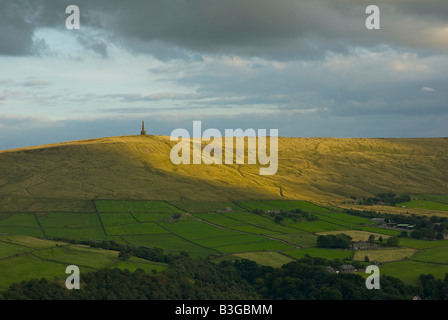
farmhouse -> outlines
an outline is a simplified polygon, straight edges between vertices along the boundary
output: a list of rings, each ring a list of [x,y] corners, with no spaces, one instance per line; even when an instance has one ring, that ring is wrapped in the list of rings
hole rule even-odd
[[[364,241],[357,241],[359,242],[355,242],[352,244],[352,248],[355,250],[367,250],[378,246],[376,244]]]
[[[337,272],[333,267],[329,266],[327,266],[327,271],[329,271],[331,273],[337,273]]]
[[[346,264],[342,264],[344,265],[341,265],[341,272],[347,272],[345,273],[352,272],[356,271],[356,270],[353,265]]]
[[[383,224],[385,223],[385,219],[383,218],[372,218],[371,221],[373,223],[379,224]]]

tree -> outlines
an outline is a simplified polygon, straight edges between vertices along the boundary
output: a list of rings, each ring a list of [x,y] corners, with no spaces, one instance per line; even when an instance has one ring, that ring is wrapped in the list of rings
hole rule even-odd
[[[386,244],[389,246],[398,246],[399,244],[399,238],[397,237],[390,237],[386,240]]]
[[[381,235],[379,238],[379,242],[382,243],[383,242],[383,238]]]
[[[317,239],[317,245],[318,247],[327,248],[344,248],[342,249],[348,248],[352,245],[351,244],[352,237],[349,236],[345,234],[339,234],[335,235],[320,235]]]
[[[276,223],[280,223],[285,219],[283,217],[279,216],[275,216],[274,222],[275,221]]]
[[[368,239],[369,242],[373,242],[375,240],[375,236],[372,234],[371,234]]]
[[[124,261],[129,259],[131,256],[128,252],[122,251],[120,251],[118,257],[119,259]]]

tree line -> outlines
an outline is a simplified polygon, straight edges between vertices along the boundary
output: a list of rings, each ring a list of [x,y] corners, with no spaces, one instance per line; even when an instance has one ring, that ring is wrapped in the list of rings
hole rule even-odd
[[[404,224],[413,225],[414,229],[408,233],[408,231],[403,231],[400,236],[405,237],[409,236],[413,238],[425,240],[443,240],[445,235],[442,235],[448,231],[448,217],[429,216],[410,214],[395,214],[379,213],[373,210],[362,210],[346,209],[344,213],[357,216],[371,219],[374,218],[384,218],[386,223]]]
[[[224,261],[218,264],[208,259],[192,258],[185,254],[177,256],[169,262],[169,268],[155,274],[148,274],[140,269],[133,271],[107,268],[81,275],[81,290],[67,290],[61,280],[35,279],[13,284],[2,298],[16,300],[24,299],[43,300],[205,300],[213,299],[232,300],[250,299],[255,300],[371,300],[408,300],[417,294],[423,299],[448,299],[448,273],[444,280],[437,280],[431,275],[420,275],[417,286],[409,286],[397,278],[381,275],[381,290],[368,290],[365,286],[365,279],[360,275],[351,273],[341,274],[330,273],[326,268],[330,265],[339,265],[338,261],[321,258],[313,258],[308,255],[301,259],[289,263],[279,268],[263,266],[248,260]]]

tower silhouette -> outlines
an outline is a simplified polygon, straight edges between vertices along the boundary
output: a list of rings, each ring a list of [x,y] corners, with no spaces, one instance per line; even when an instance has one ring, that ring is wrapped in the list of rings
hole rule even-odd
[[[147,135],[146,130],[145,132],[145,128],[144,121],[142,121],[142,128],[141,135]]]

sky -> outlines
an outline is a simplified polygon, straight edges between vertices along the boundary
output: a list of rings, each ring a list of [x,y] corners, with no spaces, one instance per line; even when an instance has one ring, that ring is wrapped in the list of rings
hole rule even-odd
[[[175,128],[184,128],[192,132],[192,121],[202,120],[202,128],[233,129],[278,129],[281,137],[448,137],[448,2],[444,0],[189,0],[0,0],[0,150],[91,138],[139,134],[143,119],[149,134],[169,135]],[[366,29],[366,7],[373,4],[380,8],[380,30]],[[74,4],[80,9],[80,29],[66,29],[66,8]]]

